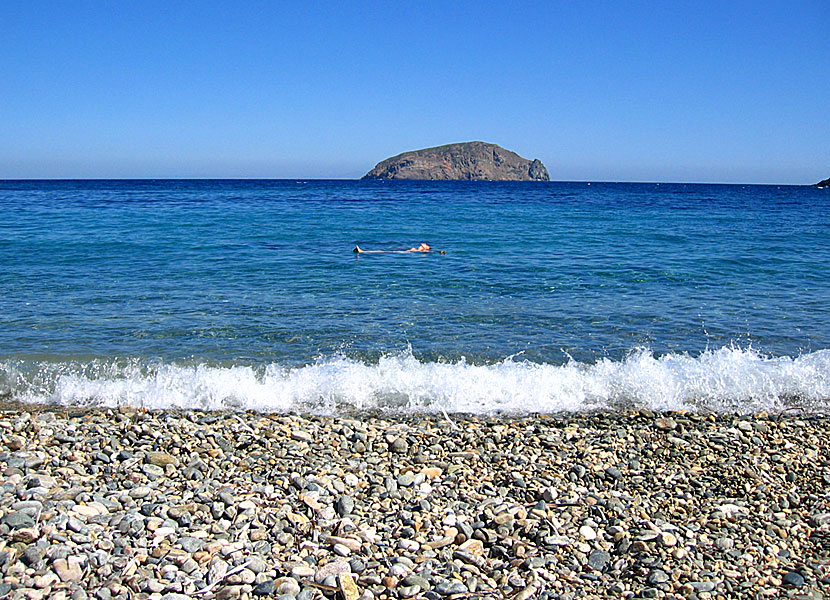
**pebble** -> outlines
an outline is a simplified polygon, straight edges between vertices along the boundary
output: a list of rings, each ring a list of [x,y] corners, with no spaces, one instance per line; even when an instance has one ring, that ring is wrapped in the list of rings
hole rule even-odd
[[[471,539],[466,541],[459,545],[458,549],[463,552],[467,553],[474,558],[483,556],[484,552],[484,545],[482,541],[477,539]]]
[[[349,562],[344,560],[336,560],[328,563],[317,570],[314,576],[314,582],[321,583],[326,579],[330,577],[335,577],[342,574],[351,573],[351,568]]]
[[[300,565],[294,566],[291,570],[291,575],[298,579],[305,579],[312,578],[316,572],[314,568],[308,565]]]
[[[653,585],[665,583],[669,581],[670,579],[669,575],[666,572],[659,569],[654,569],[656,570],[651,571],[648,577],[647,582]]]
[[[782,579],[782,583],[787,586],[799,588],[803,587],[806,583],[805,579],[801,574],[796,571],[789,571],[784,575]]]
[[[138,486],[133,488],[128,492],[130,497],[134,499],[143,499],[151,495],[153,491],[149,486]]]
[[[358,600],[360,597],[360,591],[351,574],[349,573],[341,573],[337,575],[337,586],[342,596],[343,600]]]
[[[421,470],[421,472],[426,478],[431,479],[437,479],[441,478],[443,474],[443,470],[438,467],[428,467]]]
[[[343,495],[338,498],[335,504],[335,509],[337,513],[340,517],[346,517],[352,514],[355,507],[355,503],[353,499],[349,496]]]
[[[7,525],[10,529],[30,528],[34,527],[35,522],[31,515],[23,511],[17,511],[4,515],[0,520],[0,524]]]
[[[274,581],[274,589],[277,594],[287,594],[295,596],[301,592],[301,588],[297,580],[291,577],[284,577]]]
[[[61,581],[59,577],[56,573],[50,571],[42,575],[36,576],[33,581],[34,587],[40,589],[44,588],[49,587]]]
[[[81,562],[79,558],[75,556],[71,556],[67,559],[60,558],[53,561],[52,568],[61,581],[66,582],[77,582],[83,577],[83,571],[81,567]]]
[[[401,454],[406,454],[409,450],[409,445],[405,438],[398,437],[392,442],[391,446],[391,450],[396,453]]]
[[[145,458],[146,462],[152,465],[160,467],[164,467],[167,465],[172,465],[177,466],[179,462],[178,458],[163,452],[148,452]]]
[[[715,582],[709,581],[695,581],[690,584],[696,592],[710,592],[714,590],[716,586]]]
[[[255,595],[264,596],[273,596],[277,589],[276,581],[268,579],[259,583],[254,587],[253,592]]]
[[[824,417],[629,413],[518,417],[453,416],[454,423],[427,415],[323,417],[126,409],[50,410],[46,421],[18,408],[0,411],[0,595],[16,599],[63,598],[98,600],[273,597],[291,600],[483,597],[515,600],[594,597],[755,597],[785,592],[811,598],[827,595],[830,509],[825,497],[830,474],[828,419]]]
[[[588,565],[593,569],[597,571],[603,571],[611,560],[611,555],[607,551],[601,550],[595,550],[588,556]]]
[[[397,477],[397,482],[398,486],[403,487],[409,487],[414,483],[415,479],[415,475],[411,472],[407,472]]]
[[[176,543],[184,550],[189,553],[192,554],[200,550],[204,542],[197,538],[186,536],[178,539]]]

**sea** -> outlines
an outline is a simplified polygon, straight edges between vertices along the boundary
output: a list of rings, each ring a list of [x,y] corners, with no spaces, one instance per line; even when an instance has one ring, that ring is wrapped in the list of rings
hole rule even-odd
[[[241,180],[0,181],[0,401],[52,405],[248,411],[331,415],[423,413],[511,415],[630,410],[824,414],[830,409],[830,192],[807,186],[600,183]],[[404,250],[426,241],[435,251],[354,254],[353,250]]]

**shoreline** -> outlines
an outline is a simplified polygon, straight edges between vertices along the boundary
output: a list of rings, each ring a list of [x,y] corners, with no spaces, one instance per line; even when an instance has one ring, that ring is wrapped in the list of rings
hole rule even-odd
[[[0,408],[0,597],[81,599],[290,598],[516,598],[648,597],[653,598],[823,597],[830,591],[830,416],[758,415],[635,412],[504,416],[363,414],[335,417],[280,414],[5,405]]]

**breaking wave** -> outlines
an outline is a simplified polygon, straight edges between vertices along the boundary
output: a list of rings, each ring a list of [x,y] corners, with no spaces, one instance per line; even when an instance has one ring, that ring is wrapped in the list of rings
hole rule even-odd
[[[495,364],[477,365],[465,362],[420,362],[410,351],[387,355],[375,363],[367,363],[338,354],[298,368],[273,364],[253,366],[229,366],[205,364],[152,363],[136,359],[77,362],[0,361],[0,398],[19,402],[73,406],[105,406],[135,405],[151,409],[251,410],[265,412],[293,412],[336,415],[361,411],[494,414],[553,413],[646,408],[659,411],[680,410],[745,413],[799,408],[824,414],[830,407],[830,349],[793,357],[769,357],[750,349],[726,347],[697,354],[671,353],[656,357],[649,349],[637,349],[620,361],[602,359],[592,364],[571,360],[564,364],[541,364],[509,357]]]

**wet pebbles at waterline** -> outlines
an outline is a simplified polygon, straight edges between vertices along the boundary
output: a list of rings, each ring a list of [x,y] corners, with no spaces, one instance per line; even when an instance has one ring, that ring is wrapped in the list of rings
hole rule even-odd
[[[0,413],[0,493],[0,597],[97,599],[276,598],[283,600],[325,598],[654,598],[822,597],[830,588],[830,461],[826,418],[633,413],[507,418],[453,417],[454,422],[428,417],[326,418],[245,413],[147,412],[130,408],[69,413],[27,408]]]

